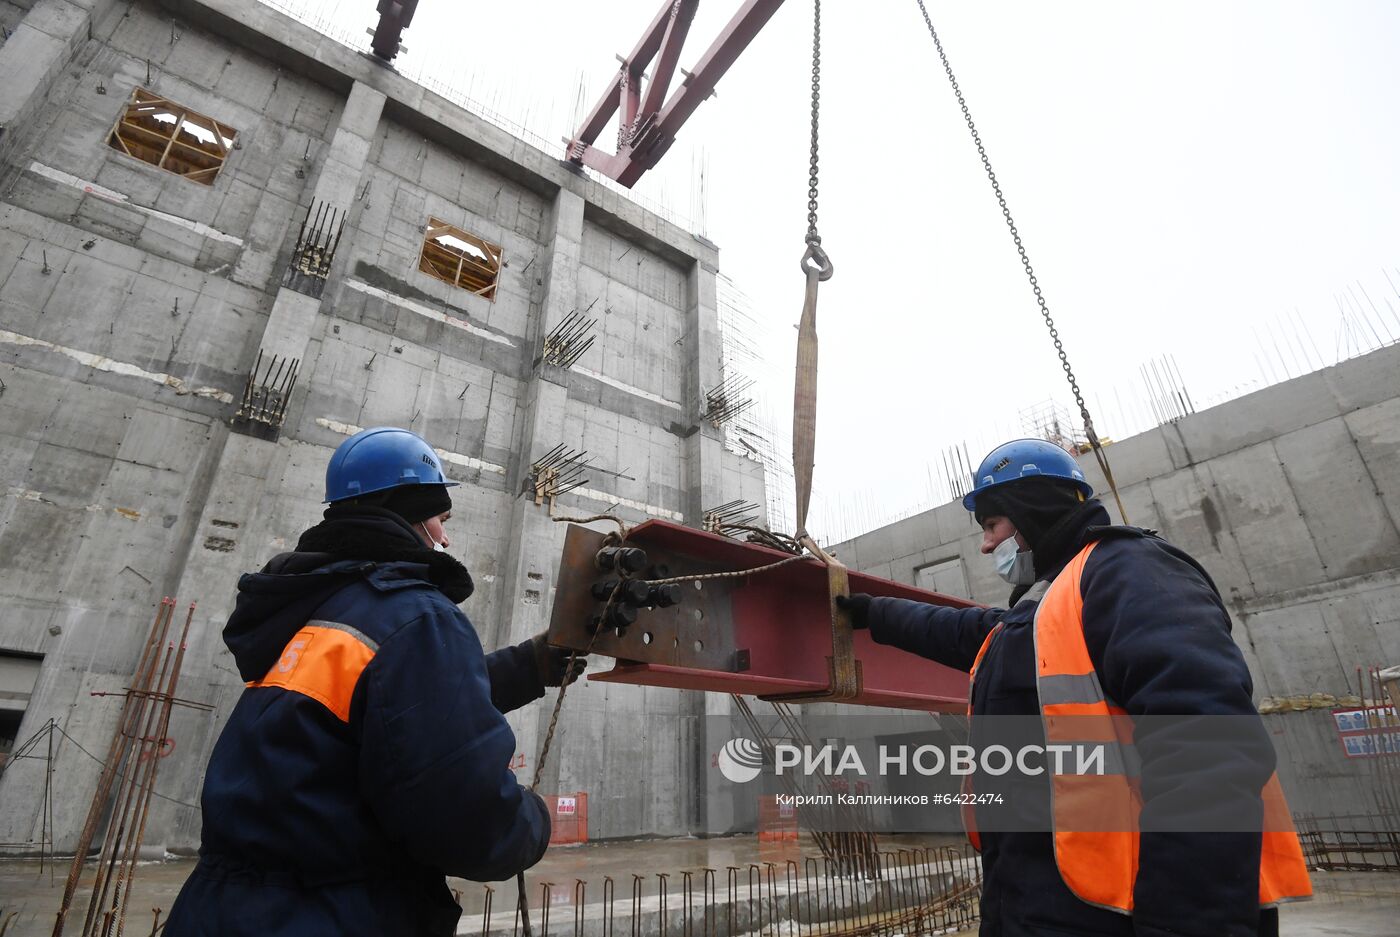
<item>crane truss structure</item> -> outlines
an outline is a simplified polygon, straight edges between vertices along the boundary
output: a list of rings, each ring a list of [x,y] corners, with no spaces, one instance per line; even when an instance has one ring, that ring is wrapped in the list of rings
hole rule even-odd
[[[718,82],[781,5],[784,0],[746,0],[690,72],[680,69],[684,78],[668,99],[667,94],[678,67],[680,53],[700,0],[666,0],[632,51],[620,60],[621,66],[574,137],[567,141],[567,160],[605,174],[629,189],[667,153],[682,125],[713,92]],[[616,153],[609,153],[593,145],[615,115],[619,116]],[[655,62],[649,80],[645,70]]]

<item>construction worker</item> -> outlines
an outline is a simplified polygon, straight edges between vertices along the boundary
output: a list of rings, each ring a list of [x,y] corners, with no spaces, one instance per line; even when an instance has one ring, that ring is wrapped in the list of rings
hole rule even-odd
[[[503,715],[579,674],[583,665],[537,638],[487,655],[459,605],[473,593],[468,569],[447,553],[451,486],[433,449],[420,437],[404,429],[378,428],[359,432],[340,445],[327,466],[325,519],[302,534],[295,551],[274,557],[259,573],[244,575],[223,636],[246,687],[213,750],[202,793],[203,827],[199,862],[172,908],[165,935],[453,935],[461,910],[444,882],[445,874],[483,881],[506,880],[541,860],[550,838],[550,818],[542,799],[519,784],[509,766],[517,745]]]
[[[1066,937],[1072,935],[1247,937],[1278,934],[1276,903],[1312,893],[1296,834],[1278,829],[1288,815],[1273,774],[1275,754],[1253,704],[1251,675],[1230,633],[1231,621],[1211,578],[1194,559],[1145,529],[1111,525],[1109,516],[1070,454],[1047,441],[1026,439],[1001,444],[983,459],[964,502],[983,531],[981,550],[1014,588],[1007,608],[952,608],[857,593],[841,603],[873,639],[970,673],[971,736],[974,747],[1029,722],[1041,745],[1078,738],[1107,739],[1114,755],[1100,777],[1067,763],[1001,777],[972,776],[974,793],[997,792],[964,814],[984,867],[981,937]]]

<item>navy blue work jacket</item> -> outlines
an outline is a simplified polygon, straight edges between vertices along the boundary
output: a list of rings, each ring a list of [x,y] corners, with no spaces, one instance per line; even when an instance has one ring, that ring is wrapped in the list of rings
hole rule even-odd
[[[1190,556],[1154,535],[1135,528],[1109,527],[1106,510],[1089,511],[1070,552],[1041,578],[1051,581],[1085,543],[1099,541],[1086,565],[1081,583],[1085,640],[1105,693],[1133,716],[1212,714],[1257,716],[1249,671],[1231,635],[1230,618],[1210,577]],[[1132,917],[1082,903],[1064,884],[1056,867],[1051,833],[1006,831],[1005,816],[983,816],[984,807],[977,807],[984,869],[981,937],[1266,937],[1277,934],[1277,911],[1258,907],[1259,834],[1244,833],[1143,833]],[[995,624],[1002,623],[980,664],[972,692],[974,737],[979,716],[1025,716],[1040,713],[1032,630],[1037,601],[1026,598],[1011,608],[954,609],[887,597],[874,598],[868,620],[873,639],[966,672]],[[1178,811],[1212,781],[1194,759],[1187,774],[1173,751],[1184,741],[1166,727],[1135,741],[1144,763],[1144,830],[1154,807]],[[1276,755],[1261,725],[1251,744],[1223,754],[1218,763],[1221,778],[1232,784],[1242,776],[1257,777],[1260,788],[1273,771]],[[1006,806],[1025,815],[1048,815],[1048,780],[1041,776],[1032,787],[1010,791]],[[1261,812],[1259,797],[1242,796],[1229,809]]]
[[[248,687],[237,702],[212,753],[203,790],[203,837],[199,862],[171,911],[165,935],[450,935],[461,912],[445,884],[444,874],[482,881],[506,880],[540,860],[551,836],[548,812],[540,798],[520,785],[509,767],[517,743],[501,712],[544,694],[528,643],[486,655],[468,618],[432,583],[428,566],[412,562],[333,561],[324,555],[293,553],[240,580],[237,606],[224,633]]]

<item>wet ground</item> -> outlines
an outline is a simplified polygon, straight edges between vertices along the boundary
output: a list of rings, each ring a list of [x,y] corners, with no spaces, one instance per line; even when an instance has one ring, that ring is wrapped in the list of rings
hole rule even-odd
[[[721,903],[729,886],[730,867],[735,867],[734,886],[742,896],[750,887],[750,865],[773,863],[780,889],[789,858],[804,866],[801,856],[816,854],[807,842],[800,853],[789,845],[758,844],[752,836],[715,839],[680,839],[600,843],[551,849],[543,862],[529,873],[527,888],[537,937],[542,929],[542,909],[547,894],[550,908],[549,932],[556,937],[572,937],[577,879],[586,880],[580,896],[587,906],[603,901],[605,887],[610,887],[621,918],[628,910],[636,877],[641,875],[641,888],[648,901],[658,901],[662,872],[672,909],[683,906],[685,871],[691,871],[691,899],[700,903],[705,895],[704,868],[714,869],[714,892]],[[1281,934],[1291,937],[1394,937],[1400,930],[1400,875],[1389,873],[1314,873],[1315,900],[1283,907]],[[51,934],[68,870],[68,861],[0,860],[0,934],[4,937],[37,937]],[[185,859],[139,865],[124,933],[140,937],[152,933],[154,908],[168,909],[195,862]],[[449,879],[464,908],[460,934],[480,934],[487,901],[492,905],[493,928],[509,928],[517,890],[513,882],[490,886]],[[881,837],[881,850],[961,846],[957,838]],[[93,870],[88,864],[65,932],[80,935]]]

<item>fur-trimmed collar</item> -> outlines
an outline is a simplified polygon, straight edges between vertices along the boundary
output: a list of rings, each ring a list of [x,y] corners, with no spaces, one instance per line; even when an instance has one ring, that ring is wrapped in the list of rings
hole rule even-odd
[[[474,591],[473,581],[466,567],[452,556],[425,547],[412,528],[398,515],[386,509],[368,506],[332,505],[325,510],[324,521],[303,533],[297,545],[297,553],[328,554],[338,559],[359,559],[380,562],[408,562],[427,566],[428,580],[455,603],[465,601]]]

